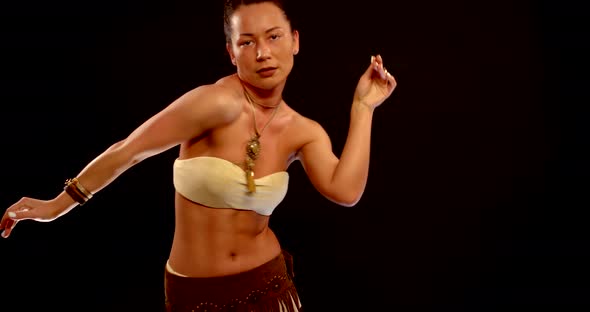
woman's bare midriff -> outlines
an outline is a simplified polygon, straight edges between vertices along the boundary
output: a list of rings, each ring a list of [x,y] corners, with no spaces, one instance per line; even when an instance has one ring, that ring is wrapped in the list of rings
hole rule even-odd
[[[205,277],[220,276],[239,273],[260,266],[280,254],[281,248],[277,238],[268,226],[269,217],[260,215],[252,211],[223,208],[222,209],[206,207],[195,203],[177,194],[176,199],[175,224],[175,232],[168,264],[175,272],[185,276],[198,277]]]

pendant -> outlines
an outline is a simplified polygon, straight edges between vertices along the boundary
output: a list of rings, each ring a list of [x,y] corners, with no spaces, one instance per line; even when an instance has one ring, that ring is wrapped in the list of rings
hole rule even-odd
[[[246,147],[247,156],[253,160],[256,160],[260,152],[261,148],[258,135],[256,135],[250,139]]]
[[[254,173],[252,170],[248,169],[247,171],[246,169],[246,176],[248,192],[251,193],[255,193],[256,191],[256,187],[254,179]]]
[[[253,172],[254,165],[254,161],[251,157],[247,156],[246,159],[245,167],[246,167],[245,171],[247,184],[248,191],[249,193],[253,193],[256,191],[256,187],[254,179],[254,170]]]
[[[253,169],[255,164],[254,162],[257,158],[259,154],[261,149],[259,140],[259,135],[255,135],[248,143],[246,147],[246,160],[245,164],[246,170],[245,170],[247,185],[249,193],[253,193],[256,191],[256,187],[254,179],[254,173]]]

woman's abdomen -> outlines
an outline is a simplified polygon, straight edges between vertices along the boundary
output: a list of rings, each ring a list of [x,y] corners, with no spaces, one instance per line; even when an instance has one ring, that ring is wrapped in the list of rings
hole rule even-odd
[[[280,245],[275,235],[268,227],[268,216],[259,215],[252,211],[221,208],[211,208],[202,206],[182,198],[177,200],[174,237],[168,264],[174,271],[182,275],[203,277],[227,275],[242,272],[256,267],[263,264],[277,256],[281,251]]]

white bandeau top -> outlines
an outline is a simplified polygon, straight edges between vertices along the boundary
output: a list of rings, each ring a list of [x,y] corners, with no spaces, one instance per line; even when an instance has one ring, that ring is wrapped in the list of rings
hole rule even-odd
[[[246,182],[246,173],[241,167],[225,159],[207,156],[199,156],[186,159],[175,159],[173,166],[173,181],[176,191],[187,199],[212,208],[229,208],[254,211],[259,214],[269,217],[273,211],[284,198],[288,189],[289,174],[285,171],[280,171],[255,179],[256,191],[249,194]]]

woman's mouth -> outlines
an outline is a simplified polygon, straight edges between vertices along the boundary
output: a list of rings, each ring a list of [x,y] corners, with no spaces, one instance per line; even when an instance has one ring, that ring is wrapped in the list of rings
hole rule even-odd
[[[262,68],[257,71],[258,74],[264,77],[268,77],[273,75],[275,72],[277,68],[273,67],[264,67],[266,68]]]

